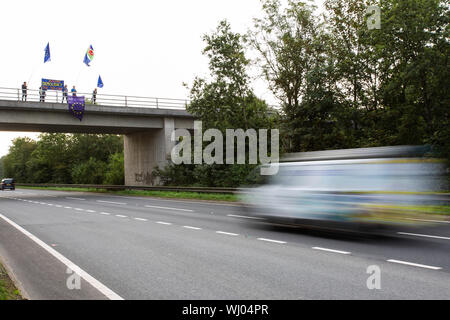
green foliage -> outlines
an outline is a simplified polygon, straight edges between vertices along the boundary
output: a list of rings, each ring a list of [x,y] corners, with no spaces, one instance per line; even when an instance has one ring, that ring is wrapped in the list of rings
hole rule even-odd
[[[214,128],[220,130],[225,138],[225,129],[241,129],[246,130],[250,128],[257,130],[261,128],[268,129],[273,128],[277,118],[270,112],[266,103],[256,97],[250,87],[250,79],[246,72],[250,61],[245,56],[244,43],[241,34],[231,32],[231,27],[227,21],[221,21],[214,33],[202,37],[206,44],[203,53],[209,58],[210,79],[195,78],[190,91],[191,102],[186,109],[203,122],[203,130]],[[219,186],[237,186],[243,183],[246,177],[256,165],[222,165],[218,164],[208,165],[183,165],[171,165],[163,169],[156,169],[153,174],[159,177],[162,183],[174,185]],[[224,145],[224,156],[226,154]]]
[[[207,43],[202,53],[209,57],[210,80],[196,77],[190,91],[191,102],[186,109],[202,120],[204,129],[215,128],[224,132],[228,128],[254,129],[271,127],[271,119],[267,114],[267,104],[256,97],[250,88],[249,84],[250,80],[246,72],[249,62],[245,57],[242,36],[237,33],[233,33],[228,21],[221,21],[213,34],[203,36],[203,40]]]
[[[289,1],[285,9],[278,0],[262,0],[264,17],[255,20],[254,29],[247,34],[249,44],[258,54],[257,62],[272,91],[283,107],[280,127],[284,150],[293,152],[351,147],[409,144],[434,144],[444,157],[450,158],[449,119],[448,61],[449,51],[449,8],[444,0],[325,0],[326,10],[324,20],[315,14],[315,8],[300,1]],[[378,3],[381,9],[381,30],[371,30],[367,28],[367,7]]]
[[[112,154],[109,158],[109,161],[107,165],[107,171],[106,171],[104,183],[110,185],[123,185],[124,183],[124,154],[122,153],[114,153],[116,154]]]
[[[107,165],[105,162],[91,157],[89,160],[78,164],[78,165],[74,166],[71,172],[73,182],[76,184],[100,184],[104,182]]]
[[[3,165],[4,157],[3,157],[1,158],[0,159],[0,177],[4,177],[4,172]]]
[[[123,185],[123,140],[121,136],[113,135],[66,134],[58,133],[46,133],[40,135],[37,141],[27,138],[18,138],[14,140],[9,152],[3,159],[4,175],[14,177],[17,182],[42,183],[84,183],[80,181],[97,181],[94,183],[102,183],[105,178],[109,181],[115,181]]]
[[[4,175],[8,177],[14,178],[18,182],[27,182],[30,172],[30,171],[27,165],[28,160],[30,159],[33,152],[36,149],[37,145],[35,141],[29,138],[18,138],[14,139],[7,155],[3,159]]]

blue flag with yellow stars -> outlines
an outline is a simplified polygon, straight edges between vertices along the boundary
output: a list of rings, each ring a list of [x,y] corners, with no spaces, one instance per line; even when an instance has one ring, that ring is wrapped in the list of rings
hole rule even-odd
[[[85,97],[83,96],[68,96],[67,99],[69,110],[73,115],[81,121],[83,117],[85,109]]]
[[[48,43],[45,49],[44,63],[45,63],[51,60],[50,53],[49,43]]]

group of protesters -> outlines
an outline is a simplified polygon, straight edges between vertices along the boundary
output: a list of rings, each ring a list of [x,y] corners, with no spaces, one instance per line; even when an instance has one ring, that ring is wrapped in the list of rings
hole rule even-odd
[[[46,89],[41,86],[40,88],[39,86],[39,92],[40,102],[45,102],[46,93],[47,89]],[[24,82],[22,86],[22,101],[27,101],[27,92],[28,88],[26,82]],[[66,84],[62,90],[62,99],[61,103],[64,103],[64,101],[68,102],[67,98],[68,96],[68,88]],[[92,94],[92,103],[96,105],[97,88],[95,88]],[[75,86],[73,86],[72,90],[71,88],[71,93],[73,97],[77,97],[77,91]]]

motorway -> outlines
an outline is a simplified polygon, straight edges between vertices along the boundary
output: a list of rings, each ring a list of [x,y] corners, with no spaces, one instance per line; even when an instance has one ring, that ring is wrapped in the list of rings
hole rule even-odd
[[[175,200],[113,195],[109,194],[18,189],[0,192],[0,259],[12,273],[27,298],[34,299],[325,299],[450,299],[450,221],[441,222],[434,229],[393,230],[391,235],[380,237],[366,237],[334,234],[304,229],[278,227],[270,225],[263,220],[250,219],[239,205],[201,201]],[[369,290],[366,283],[369,276],[367,268],[374,265],[381,269],[381,288]],[[82,278],[80,289],[68,289],[67,278],[73,276],[68,268],[78,272]]]

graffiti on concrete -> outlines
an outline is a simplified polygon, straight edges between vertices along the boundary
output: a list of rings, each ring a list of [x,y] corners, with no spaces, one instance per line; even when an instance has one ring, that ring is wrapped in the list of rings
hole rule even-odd
[[[154,179],[153,175],[151,173],[147,172],[146,173],[142,172],[140,173],[135,173],[135,182],[139,183],[143,183],[146,185],[153,185]]]

